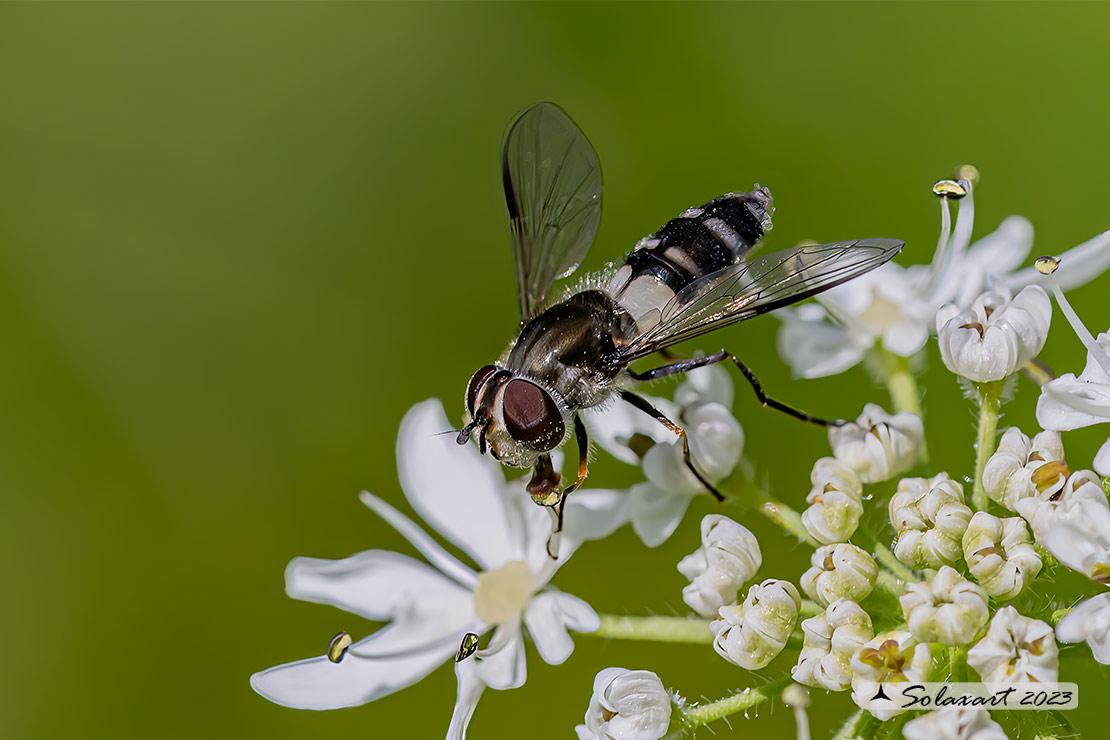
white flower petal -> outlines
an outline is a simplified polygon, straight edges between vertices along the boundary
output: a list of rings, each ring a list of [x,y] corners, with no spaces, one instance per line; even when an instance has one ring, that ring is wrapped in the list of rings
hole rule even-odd
[[[329,604],[371,620],[382,621],[393,619],[412,624],[426,635],[426,641],[432,641],[452,631],[460,631],[474,619],[471,593],[424,563],[394,552],[370,550],[338,561],[303,557],[292,559],[286,570],[286,590],[289,596],[309,602]]]
[[[1057,624],[1055,632],[1058,640],[1065,643],[1087,642],[1096,660],[1105,665],[1110,665],[1110,592],[1090,598],[1079,604]]]
[[[296,709],[327,710],[361,705],[418,682],[449,658],[458,645],[441,641],[423,649],[392,658],[366,658],[350,652],[340,663],[334,663],[322,656],[277,666],[251,676],[251,686],[258,693],[272,702]],[[355,644],[354,649],[376,639],[376,635]]]
[[[380,498],[364,490],[360,495],[361,501],[407,539],[438,570],[462,585],[472,589],[477,585],[477,574],[443,548],[426,532],[410,519]]]
[[[1092,467],[1100,476],[1110,476],[1110,439],[1108,439],[1099,449],[1095,456]]]
[[[1042,387],[1036,410],[1037,421],[1045,430],[1066,431],[1110,421],[1110,382],[1090,382],[1078,378],[1073,374],[1067,373],[1049,382]]]
[[[853,335],[843,327],[829,323],[824,309],[813,303],[794,310],[785,309],[774,314],[784,321],[777,338],[778,353],[790,367],[794,378],[817,378],[838,374],[858,364],[874,341],[871,337]]]
[[[1106,231],[1060,254],[1061,263],[1053,275],[1063,290],[1067,291],[1084,285],[1100,275],[1110,266],[1110,231]],[[1048,278],[1037,271],[1035,267],[1028,267],[1009,276],[1006,282],[1011,289],[1032,284],[1039,284],[1047,289],[1049,285]]]
[[[634,531],[646,547],[655,547],[663,543],[673,534],[695,494],[686,492],[666,492],[650,482],[635,485],[628,491],[630,515]]]
[[[513,523],[507,513],[503,497],[505,482],[498,463],[490,457],[481,455],[474,445],[458,446],[454,435],[441,433],[451,427],[439,399],[430,399],[411,408],[401,423],[397,443],[398,472],[402,487],[410,503],[425,521],[471,556],[484,570],[491,570],[512,559]]]
[[[558,665],[565,661],[574,650],[574,642],[568,631],[585,632],[595,632],[601,624],[597,614],[588,603],[574,596],[556,591],[546,591],[535,596],[527,607],[524,618],[525,623],[542,658],[551,665]]]
[[[675,435],[652,417],[628,403],[619,400],[613,403],[589,409],[583,414],[589,433],[590,440],[621,461],[633,465],[639,464],[640,456],[628,447],[628,441],[634,435],[646,436],[657,443],[673,441]],[[670,418],[678,418],[679,408],[669,400],[645,395],[646,400]]]
[[[498,690],[517,688],[525,684],[526,676],[525,650],[520,620],[512,620],[497,627],[487,649],[478,653],[474,658],[477,662],[477,674],[488,687]]]

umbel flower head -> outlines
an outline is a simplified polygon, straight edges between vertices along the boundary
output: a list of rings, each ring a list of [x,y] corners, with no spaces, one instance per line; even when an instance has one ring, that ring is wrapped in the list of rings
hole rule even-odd
[[[796,588],[788,581],[770,579],[751,587],[743,604],[720,607],[720,618],[709,624],[714,636],[714,649],[724,658],[746,669],[754,670],[765,667],[783,650],[796,624],[801,600]]]
[[[924,435],[923,427],[920,417],[910,412],[902,412],[892,416],[875,404],[867,404],[856,421],[839,426],[831,426],[828,432],[830,444],[837,459],[855,471],[863,483],[873,483],[888,480],[911,469],[917,457]]]
[[[1058,675],[1058,650],[1052,628],[1042,621],[1022,616],[1013,606],[1007,606],[998,610],[991,622],[986,636],[968,651],[968,662],[992,689],[1008,684],[1034,682],[1041,683],[1056,683]]]
[[[850,467],[834,458],[820,458],[815,464],[811,474],[812,489],[806,500],[810,505],[801,515],[803,525],[813,538],[823,544],[846,542],[856,530],[863,512],[862,497],[862,484],[858,476]]]
[[[1042,431],[1030,439],[1015,426],[1005,430],[996,450],[988,460],[983,472],[983,483],[988,496],[1012,511],[1016,510],[1016,502],[1025,498],[1037,496],[1047,500],[1060,491],[1070,474],[1064,459],[1064,450],[1058,431]]]
[[[658,740],[666,735],[671,720],[672,702],[662,682],[655,673],[645,670],[629,670],[617,667],[610,667],[599,672],[595,677],[592,694],[583,724],[575,727],[579,740]]]
[[[930,479],[922,478],[901,479],[889,505],[890,520],[897,534],[894,552],[898,559],[912,568],[939,568],[943,565],[955,565],[961,557],[961,540],[971,518],[971,509],[965,505],[962,486],[944,472]]]
[[[823,613],[803,621],[801,625],[804,636],[804,642],[797,665],[792,668],[791,675],[795,681],[817,688],[821,687],[833,691],[845,691],[851,684],[852,678],[851,659],[874,635],[870,616],[856,603],[848,599],[837,599],[828,606]]]
[[[963,552],[971,574],[990,596],[1003,600],[1013,599],[1022,592],[1041,570],[1042,560],[1033,547],[1025,522],[1019,517],[1001,519],[981,510],[975,513],[963,536]]]
[[[1029,285],[1011,300],[1008,290],[983,292],[965,311],[950,303],[941,307],[936,314],[936,323],[941,356],[946,367],[957,375],[976,382],[1001,380],[1021,369],[1041,351],[1046,340],[1051,318],[1051,302],[1041,286]]]
[[[337,561],[295,557],[286,570],[287,593],[294,598],[336,606],[370,620],[390,623],[385,627],[351,645],[344,655],[315,657],[270,668],[251,677],[251,686],[267,699],[289,707],[324,710],[364,704],[417,682],[456,653],[465,634],[494,632],[481,663],[471,659],[459,676],[470,681],[461,686],[448,737],[462,737],[482,688],[508,689],[523,685],[526,675],[524,641],[525,628],[545,662],[561,664],[575,647],[568,631],[595,631],[599,618],[587,602],[545,586],[584,538],[602,537],[622,522],[619,494],[579,490],[566,504],[566,533],[560,542],[559,560],[551,559],[545,550],[552,524],[548,512],[527,500],[522,480],[507,485],[497,463],[439,433],[450,426],[440,403],[434,399],[414,406],[402,422],[397,445],[398,471],[410,505],[480,566],[477,571],[453,556],[417,525],[380,498],[364,492],[361,500],[407,538],[430,564],[394,552],[371,550]]]
[[[983,589],[967,580],[951,567],[944,565],[930,581],[907,584],[907,593],[900,597],[900,603],[910,631],[920,642],[959,645],[971,642],[981,627],[986,624],[989,615],[987,597]]]
[[[870,554],[858,547],[847,543],[818,547],[811,558],[811,567],[801,577],[800,581],[803,591],[822,606],[827,606],[838,599],[844,598],[859,602],[872,592],[877,575],[877,566]]]
[[[700,615],[714,618],[722,606],[735,603],[740,587],[752,578],[763,561],[757,539],[748,529],[721,515],[706,515],[701,522],[702,546],[678,563],[678,570],[692,581],[683,591],[683,600]]]

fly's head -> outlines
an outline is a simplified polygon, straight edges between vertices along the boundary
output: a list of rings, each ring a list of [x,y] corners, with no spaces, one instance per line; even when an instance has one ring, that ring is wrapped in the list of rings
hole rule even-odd
[[[507,465],[524,468],[533,466],[538,458],[561,444],[566,434],[566,412],[561,402],[547,390],[532,381],[493,365],[487,365],[476,372],[468,384],[465,397],[466,407],[466,423],[457,438],[459,445],[466,444],[472,435],[476,435],[480,451],[484,454],[487,448],[495,458]]]

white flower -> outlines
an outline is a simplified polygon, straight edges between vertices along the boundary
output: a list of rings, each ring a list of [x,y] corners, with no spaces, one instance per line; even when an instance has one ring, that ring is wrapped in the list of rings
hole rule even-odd
[[[1037,541],[1043,540],[1048,529],[1062,516],[1081,501],[1087,501],[1103,508],[1107,508],[1107,500],[1097,475],[1088,470],[1080,470],[1070,474],[1061,487],[1052,486],[1034,496],[1020,498],[1014,503],[1014,508],[1029,524]]]
[[[960,708],[934,711],[909,721],[903,728],[903,733],[906,740],[1008,740],[1000,725],[990,719],[989,711],[981,709]]]
[[[923,424],[918,416],[910,412],[902,412],[893,416],[889,415],[880,407],[874,404],[867,404],[856,421],[838,427],[830,426],[828,433],[835,457],[855,471],[863,483],[872,483],[888,480],[913,468],[924,436]]]
[[[746,599],[741,605],[722,606],[719,611],[721,618],[710,623],[710,628],[714,635],[714,648],[722,657],[746,669],[753,670],[765,667],[782,651],[796,624],[801,601],[797,589],[788,581],[769,579],[750,588]]]
[[[983,482],[986,492],[990,498],[1011,510],[1016,510],[1016,502],[1024,498],[1038,496],[1045,499],[1050,498],[1062,488],[1070,473],[1064,461],[1064,452],[1059,433],[1054,431],[1042,431],[1031,440],[1015,426],[1005,430],[994,453],[988,460],[983,471]]]
[[[976,382],[983,382],[1000,380],[1020,370],[1041,351],[1047,338],[1053,308],[1047,294],[1039,285],[1029,285],[1011,300],[1009,291],[982,293],[966,310],[949,303],[941,307],[936,314],[936,324],[941,355],[945,366],[955,374]]]
[[[1110,593],[1106,593],[1088,599],[1074,607],[1056,626],[1056,637],[1060,642],[1071,643],[1085,641],[1090,648],[1095,659],[1105,665],[1110,665]]]
[[[968,194],[959,202],[959,215],[953,232],[947,201],[941,200],[941,234],[932,264],[906,267],[891,263],[816,296],[817,303],[774,312],[783,322],[778,339],[778,351],[797,377],[820,377],[839,373],[859,363],[876,344],[897,355],[908,358],[922,349],[934,327],[937,309],[950,302],[962,310],[970,307],[974,298],[989,288],[1017,291],[1030,284],[1046,285],[1046,279],[1033,268],[1018,269],[1033,247],[1033,227],[1027,219],[1016,215],[1004,219],[996,230],[969,246],[974,220],[974,206],[971,182],[959,181]],[[1097,236],[1065,253],[1066,273],[1062,266],[1057,275],[1065,289],[1078,288],[1110,267],[1110,231]]]
[[[971,509],[965,505],[962,486],[944,472],[930,479],[922,478],[902,479],[889,504],[889,517],[898,537],[893,550],[898,559],[912,568],[938,568],[945,564],[954,565],[961,557],[961,540],[971,518]]]
[[[851,659],[874,635],[870,616],[856,603],[847,599],[838,599],[830,604],[823,613],[802,622],[804,641],[798,663],[791,670],[792,678],[800,683],[833,691],[845,691],[851,684],[852,678]]]
[[[1095,456],[1092,467],[1100,476],[1110,476],[1110,438],[1100,447]]]
[[[801,515],[802,523],[813,538],[823,544],[832,544],[847,541],[855,531],[863,511],[862,500],[862,483],[854,471],[843,463],[833,458],[826,457],[817,460],[811,473],[812,489],[806,500],[811,504]]]
[[[528,500],[522,480],[506,485],[499,465],[470,446],[460,447],[441,431],[450,427],[439,400],[429,400],[413,407],[402,422],[397,445],[398,473],[409,503],[422,517],[479,564],[478,572],[454,557],[416,524],[379,498],[364,492],[361,500],[407,538],[431,565],[394,552],[371,550],[337,561],[295,557],[286,570],[287,594],[302,600],[330,604],[386,626],[351,645],[340,663],[320,655],[253,674],[250,685],[265,698],[288,707],[323,710],[364,704],[417,682],[453,656],[466,633],[494,632],[488,648],[459,666],[459,698],[448,737],[465,737],[465,725],[483,688],[507,689],[522,685],[525,679],[524,627],[544,660],[554,665],[563,662],[574,648],[569,630],[590,632],[598,627],[598,618],[591,606],[574,596],[545,588],[555,571],[583,540],[603,536],[621,523],[619,492],[579,491],[568,499],[558,561],[545,552],[552,525],[549,512]]]
[[[632,464],[642,461],[646,481],[632,486],[626,493],[627,514],[634,530],[646,546],[655,547],[667,540],[677,527],[694,496],[708,493],[683,462],[681,441],[658,421],[627,403],[621,402],[601,409],[589,410],[585,415],[593,440],[617,458]],[[676,388],[673,400],[643,396],[654,406],[687,431],[693,465],[712,483],[716,483],[729,475],[740,460],[744,442],[743,430],[731,412],[733,387],[725,367],[707,366],[687,373],[683,382]]]
[[[666,735],[670,723],[672,707],[671,699],[658,676],[650,671],[610,667],[599,672],[594,679],[593,691],[585,717],[585,724],[575,727],[579,740],[658,740]]]
[[[877,575],[877,566],[870,554],[858,547],[847,543],[818,547],[811,557],[811,567],[801,576],[800,583],[803,591],[811,598],[826,607],[838,599],[844,598],[859,602],[872,592]]]
[[[1077,499],[1071,506],[1057,511],[1054,520],[1044,533],[1042,543],[1057,559],[1068,567],[1098,582],[1110,585],[1110,508],[1104,499]]]
[[[900,603],[910,631],[918,640],[928,643],[938,642],[948,645],[961,645],[970,642],[989,617],[987,595],[982,588],[965,579],[954,569],[946,565],[929,581],[907,584],[907,592],[900,597]]]
[[[922,683],[926,681],[932,661],[929,646],[918,642],[911,633],[904,631],[893,631],[877,635],[857,652],[851,662],[853,672],[852,685],[852,699],[861,708],[876,695],[882,682],[895,682]],[[897,708],[900,702],[891,701],[890,708],[872,706],[868,711],[877,719],[884,721],[906,710]]]
[[[1025,522],[1019,517],[1001,519],[981,510],[973,516],[964,535],[962,544],[964,556],[972,575],[988,594],[1002,600],[1008,600],[1017,596],[1041,572],[1042,560],[1033,547]]]
[[[735,603],[740,587],[755,574],[762,562],[760,548],[754,535],[745,527],[721,515],[706,515],[701,522],[701,547],[678,563],[678,570],[692,582],[683,589],[683,600],[703,617],[715,617],[722,606]]]
[[[968,651],[968,662],[979,674],[985,683],[994,690],[1001,685],[1026,682],[1055,683],[1058,677],[1058,650],[1052,629],[1046,622],[1021,616],[1013,606],[1006,606],[998,610],[991,621],[986,636]]]

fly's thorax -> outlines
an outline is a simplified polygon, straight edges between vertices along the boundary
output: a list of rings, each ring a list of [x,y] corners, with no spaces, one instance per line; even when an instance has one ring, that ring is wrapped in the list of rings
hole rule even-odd
[[[472,378],[466,391],[467,423],[475,422],[480,446],[483,450],[487,444],[494,457],[503,463],[515,467],[532,467],[540,456],[559,446],[567,437],[572,415],[558,392],[535,381],[494,365],[482,367]]]

